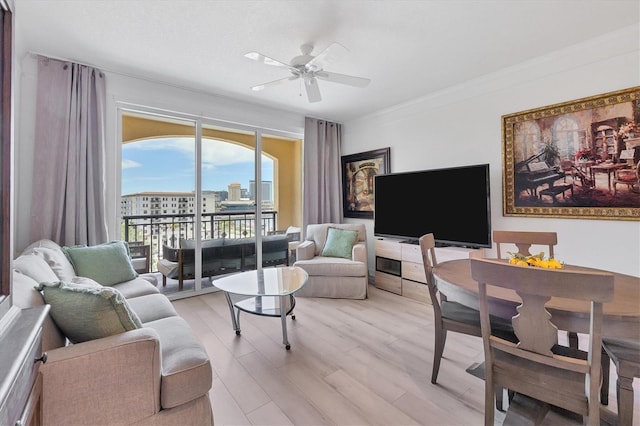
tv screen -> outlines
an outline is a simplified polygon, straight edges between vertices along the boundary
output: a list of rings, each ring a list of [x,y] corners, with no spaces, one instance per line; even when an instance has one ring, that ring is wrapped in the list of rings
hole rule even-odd
[[[432,232],[439,246],[449,245],[474,248],[481,247],[491,247],[491,233],[489,164],[475,165],[380,175],[375,176],[375,184],[374,235],[379,236],[406,239],[415,243],[420,236]]]

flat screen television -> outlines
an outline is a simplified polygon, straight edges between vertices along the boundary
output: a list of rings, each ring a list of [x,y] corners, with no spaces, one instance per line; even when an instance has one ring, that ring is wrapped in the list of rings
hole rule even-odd
[[[441,246],[455,246],[475,248],[491,246],[490,183],[489,164],[474,165],[379,175],[375,177],[374,235],[378,236],[405,239],[415,244],[421,235],[433,233],[437,244]]]

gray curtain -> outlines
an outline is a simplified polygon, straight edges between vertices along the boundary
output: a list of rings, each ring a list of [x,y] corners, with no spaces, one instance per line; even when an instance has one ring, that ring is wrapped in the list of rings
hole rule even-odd
[[[307,224],[326,223],[342,223],[341,165],[340,160],[342,133],[342,124],[336,123],[306,117],[305,121],[304,140],[304,197],[303,220],[305,230]]]
[[[44,57],[38,57],[37,101],[34,149],[34,168],[31,217],[31,241],[43,238],[48,238],[62,245],[85,244],[92,245],[108,241],[105,205],[105,81],[103,73],[91,67]]]

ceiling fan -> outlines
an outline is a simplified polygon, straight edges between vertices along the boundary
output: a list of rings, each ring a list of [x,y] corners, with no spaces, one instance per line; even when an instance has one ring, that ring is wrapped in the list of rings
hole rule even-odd
[[[365,87],[370,83],[370,79],[341,74],[325,71],[324,67],[340,60],[348,53],[348,49],[338,43],[334,43],[315,56],[311,55],[314,46],[307,44],[303,44],[300,48],[302,54],[292,58],[289,64],[279,61],[257,52],[250,52],[244,55],[247,58],[269,65],[288,69],[292,75],[290,76],[251,87],[252,91],[260,91],[266,88],[280,84],[286,81],[301,79],[303,80],[309,102],[317,102],[321,100],[320,92],[317,79],[357,87]]]

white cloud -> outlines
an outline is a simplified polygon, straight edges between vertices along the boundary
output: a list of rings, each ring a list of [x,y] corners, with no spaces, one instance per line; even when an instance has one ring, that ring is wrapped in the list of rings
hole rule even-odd
[[[206,138],[203,140],[202,155],[202,162],[205,169],[209,170],[219,166],[253,162],[255,157],[253,149],[225,141],[220,141]],[[190,160],[195,159],[195,144],[193,138],[169,138],[149,139],[125,144],[123,147],[123,152],[130,150],[167,150],[176,151],[184,155]]]
[[[122,159],[122,169],[136,168],[142,166],[142,164],[133,160]]]

